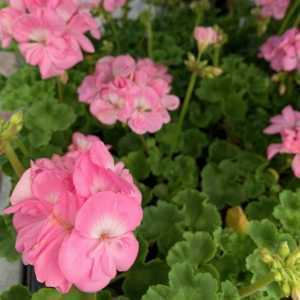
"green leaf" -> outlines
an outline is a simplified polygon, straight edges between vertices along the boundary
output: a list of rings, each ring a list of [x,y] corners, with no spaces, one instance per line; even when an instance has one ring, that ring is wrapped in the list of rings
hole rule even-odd
[[[177,243],[171,248],[168,254],[167,259],[169,266],[172,266],[178,263],[183,263],[185,262],[190,264],[197,269],[198,266],[207,264],[216,254],[216,246],[212,238],[208,233],[204,232],[190,233],[188,232],[183,235],[185,240]]]
[[[28,289],[23,286],[19,285],[11,287],[8,291],[2,293],[0,296],[0,300],[30,300],[31,298],[31,296],[28,290]]]
[[[236,121],[244,121],[246,116],[247,110],[247,105],[246,101],[241,93],[231,92],[226,98],[226,99],[223,103],[224,110],[224,114],[229,120]]]
[[[274,217],[280,221],[284,229],[293,234],[299,237],[300,229],[300,192],[295,193],[291,191],[283,191],[279,196],[280,204],[275,207],[274,212]]]
[[[128,134],[122,137],[121,138],[118,142],[118,152],[120,156],[123,156],[130,152],[138,151],[143,146],[140,139],[139,139],[138,135],[132,133],[128,133]]]
[[[227,159],[232,159],[232,158],[237,156],[241,151],[237,146],[226,141],[220,140],[216,140],[210,145],[209,150],[209,161],[212,162],[219,163],[224,160]]]
[[[271,221],[267,220],[263,220],[261,221],[254,221],[250,222],[249,230],[248,233],[250,237],[251,237],[258,247],[263,248],[267,248],[271,250],[276,251],[280,244],[285,241],[288,242],[290,249],[296,249],[296,243],[292,236],[288,234],[284,233],[280,233],[276,227]]]
[[[75,115],[72,108],[68,105],[63,103],[59,103],[57,100],[49,98],[51,99],[45,99],[33,104],[26,112],[24,122],[25,126],[30,132],[29,138],[32,146],[37,147],[48,144],[50,138],[54,132],[64,130],[68,128],[75,120]],[[43,136],[46,135],[46,138]]]
[[[191,129],[184,131],[180,141],[180,147],[182,151],[183,154],[188,155],[193,157],[197,157],[201,156],[203,149],[207,146],[208,142],[208,138],[207,137],[204,133],[197,129]]]
[[[95,300],[112,300],[112,296],[110,292],[108,291],[102,291],[98,293],[97,294],[97,299]]]
[[[251,201],[247,206],[246,211],[248,218],[254,220],[273,219],[272,215],[273,213],[274,207],[278,204],[278,200],[277,197],[273,196],[268,197],[264,196],[260,196],[262,197],[259,197],[258,201]]]
[[[125,157],[124,156],[123,160],[126,166],[131,172],[133,176],[136,180],[141,180],[145,179],[149,176],[150,172],[150,168],[147,161],[144,151],[140,150],[139,151],[131,152]]]
[[[150,287],[146,294],[142,298],[142,300],[164,300],[169,299],[170,291],[169,287],[161,285],[158,285]]]
[[[214,239],[216,243],[219,250],[218,255],[213,261],[212,263],[217,269],[220,275],[221,280],[237,280],[246,272],[245,263],[246,258],[253,252],[256,246],[249,236],[236,232],[229,228],[224,229],[220,228],[214,232]]]
[[[170,153],[174,152],[175,148],[174,149],[175,144],[177,141],[178,132],[178,128],[177,124],[170,123],[162,128],[156,135],[156,141],[159,143],[162,153]]]
[[[261,180],[268,171],[266,168],[267,164],[266,160],[262,157],[248,152],[240,152],[237,156],[230,159],[222,160],[219,164],[213,163],[208,163],[202,171],[202,189],[209,197],[209,201],[221,208],[228,204],[232,206],[237,206],[252,198],[256,198],[265,193],[266,189],[272,185],[268,180]]]
[[[7,216],[4,216],[0,215],[0,256],[5,258],[9,261],[14,261],[18,259],[20,255],[16,252],[15,248],[16,238],[16,234],[11,221],[11,217]]]
[[[26,109],[32,105],[32,103],[37,103],[45,99],[54,97],[56,89],[55,80],[41,80],[39,76],[37,71],[31,66],[26,65],[21,68],[14,74],[8,78],[4,87],[0,92],[0,106],[2,111],[13,111],[22,109]]]
[[[206,273],[195,273],[190,265],[186,263],[182,264],[176,264],[171,270],[169,275],[170,287],[175,291],[179,290],[182,288],[190,288],[197,289],[198,295],[197,299],[202,300],[218,300],[217,293],[218,285],[217,287],[217,282],[210,274]],[[194,291],[190,290],[193,295]]]
[[[176,206],[172,204],[159,201],[156,207],[152,206],[148,207],[144,210],[144,219],[139,231],[146,240],[151,241],[157,241],[159,248],[161,252],[166,254],[169,249],[179,240],[180,240],[183,232],[180,224],[183,220],[183,216]],[[169,225],[172,224],[172,226]]]
[[[45,288],[40,290],[32,296],[32,300],[81,300],[81,292],[80,292],[77,290],[73,289],[67,294],[62,294],[58,292],[58,291],[54,289]]]
[[[181,190],[189,188],[195,188],[198,184],[198,167],[194,158],[184,155],[180,155],[176,157],[174,161],[169,161],[169,164],[165,166],[163,165],[160,167],[163,168],[163,175],[168,181],[169,194],[171,197]]]
[[[166,263],[158,260],[156,260],[142,265],[138,265],[132,269],[127,273],[123,284],[123,288],[125,295],[129,297],[130,300],[136,300],[141,299],[142,295],[146,292],[149,286],[159,284],[166,284],[168,280],[168,275],[169,269]]]
[[[200,86],[196,91],[196,95],[197,95],[199,99],[207,101],[207,102],[216,103],[222,102],[226,94],[230,93],[231,83],[231,78],[222,76],[214,79],[208,79],[202,80]]]
[[[238,289],[229,281],[226,281],[222,283],[221,290],[220,300],[239,300],[241,299],[239,295]]]
[[[256,221],[252,221],[250,224],[249,229],[249,234],[250,236],[254,241],[257,245],[259,247],[265,248],[274,249],[274,247],[277,243],[277,237],[278,233],[276,227],[273,223],[268,220],[264,220],[260,222]]]
[[[221,225],[221,218],[219,213],[217,209],[214,205],[207,203],[207,196],[204,194],[196,190],[189,189],[179,192],[172,200],[172,201],[183,207],[183,213],[185,217],[185,222],[191,231],[192,230],[205,231],[212,232],[216,229]]]
[[[192,125],[198,128],[207,128],[212,125],[217,123],[221,118],[222,114],[222,108],[219,104],[205,103],[197,103],[193,102],[190,104],[189,119]]]

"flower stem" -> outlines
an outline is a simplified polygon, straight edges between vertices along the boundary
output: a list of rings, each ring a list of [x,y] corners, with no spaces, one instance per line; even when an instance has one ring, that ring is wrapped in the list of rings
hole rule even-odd
[[[288,11],[288,12],[283,21],[279,30],[278,34],[281,35],[287,28],[289,22],[299,5],[300,3],[300,1],[295,0]]]
[[[197,74],[195,73],[193,73],[190,79],[188,87],[184,100],[182,109],[180,114],[178,126],[178,131],[179,135],[182,129],[185,117],[188,111],[189,105],[194,89],[197,79]],[[200,60],[202,55],[202,53],[203,52],[199,51],[197,59],[197,64]]]
[[[23,173],[25,170],[22,164],[18,158],[13,148],[9,142],[6,142],[5,146],[4,147],[4,153],[9,161],[14,170],[18,177],[21,177]]]
[[[218,67],[219,66],[220,58],[221,51],[221,47],[215,47],[213,55],[213,63],[215,67]]]
[[[117,50],[119,53],[121,46],[120,48],[120,43],[118,34],[118,30],[116,24],[116,20],[112,18],[110,18],[110,22],[113,35],[115,43],[116,43]]]
[[[269,273],[252,284],[246,287],[241,288],[239,291],[240,296],[241,298],[245,298],[252,295],[271,284],[274,280],[275,275],[271,272],[272,273]]]
[[[20,139],[16,139],[16,141],[15,142],[18,147],[21,151],[25,157],[29,157],[29,152],[25,145]]]
[[[81,300],[95,300],[97,299],[97,295],[96,293],[86,294],[82,293],[80,299]]]
[[[150,11],[146,17],[147,18],[145,23],[145,27],[147,36],[147,50],[149,58],[153,58],[153,30],[151,18],[151,14]]]
[[[145,139],[143,135],[138,135],[143,146],[145,154],[146,153],[147,155],[148,151],[148,147]]]

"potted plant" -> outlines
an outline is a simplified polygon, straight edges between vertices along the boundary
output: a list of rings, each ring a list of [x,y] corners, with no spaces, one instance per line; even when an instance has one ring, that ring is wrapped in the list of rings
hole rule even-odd
[[[299,23],[300,1],[278,0],[207,1],[145,0],[140,11],[131,11],[137,1],[115,0],[84,1],[76,0],[11,0],[1,4],[0,17],[0,40],[5,51],[17,54],[18,70],[7,78],[0,76],[0,143],[2,171],[10,178],[13,186],[8,205],[0,219],[0,255],[12,260],[21,258],[24,265],[24,283],[10,288],[0,296],[2,300],[97,300],[102,299],[159,300],[186,299],[223,300],[254,299],[259,300],[300,299],[300,180],[300,109],[299,94],[300,36]]]

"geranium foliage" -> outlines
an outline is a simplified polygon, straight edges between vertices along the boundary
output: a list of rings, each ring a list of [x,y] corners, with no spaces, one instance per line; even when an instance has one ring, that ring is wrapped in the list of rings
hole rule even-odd
[[[185,300],[275,300],[300,297],[300,95],[299,91],[300,47],[300,0],[254,0],[222,1],[144,0],[138,13],[131,9],[136,5],[134,0],[73,1],[38,1],[0,1],[0,40],[6,51],[17,54],[18,69],[8,78],[0,75],[0,165],[3,172],[10,177],[13,187],[9,207],[0,218],[0,256],[12,261],[22,258],[25,265],[33,265],[38,279],[45,287],[34,292],[19,284],[0,294],[0,300]]]

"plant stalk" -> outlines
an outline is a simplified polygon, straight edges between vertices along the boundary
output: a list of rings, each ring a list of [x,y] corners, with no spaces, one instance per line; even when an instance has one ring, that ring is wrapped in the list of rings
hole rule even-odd
[[[179,135],[182,129],[185,117],[188,111],[189,106],[190,102],[195,86],[197,79],[197,74],[195,73],[193,73],[190,79],[186,94],[184,100],[182,109],[180,114],[178,126],[178,131]],[[199,51],[197,59],[197,62],[198,64],[201,58],[203,52]]]
[[[145,24],[147,37],[147,49],[149,58],[153,58],[153,29],[151,19],[150,13]]]
[[[6,142],[5,146],[4,147],[4,153],[14,170],[18,177],[21,177],[25,170],[22,164],[18,158],[15,152],[15,151],[9,142]]]
[[[254,294],[262,289],[266,287],[274,281],[275,277],[275,276],[272,272],[270,273],[269,273],[252,284],[246,287],[241,288],[239,291],[240,296],[241,298],[245,298]]]
[[[143,146],[144,150],[145,153],[148,154],[148,148],[147,143],[143,135],[138,135],[141,142]]]
[[[288,12],[283,21],[281,25],[278,33],[279,35],[283,34],[283,33],[287,28],[289,22],[292,17],[296,11],[300,3],[300,0],[295,0],[288,11]]]
[[[25,145],[20,139],[16,139],[15,144],[16,142],[16,144],[23,154],[24,156],[29,157],[29,155],[30,155],[28,150]]]

